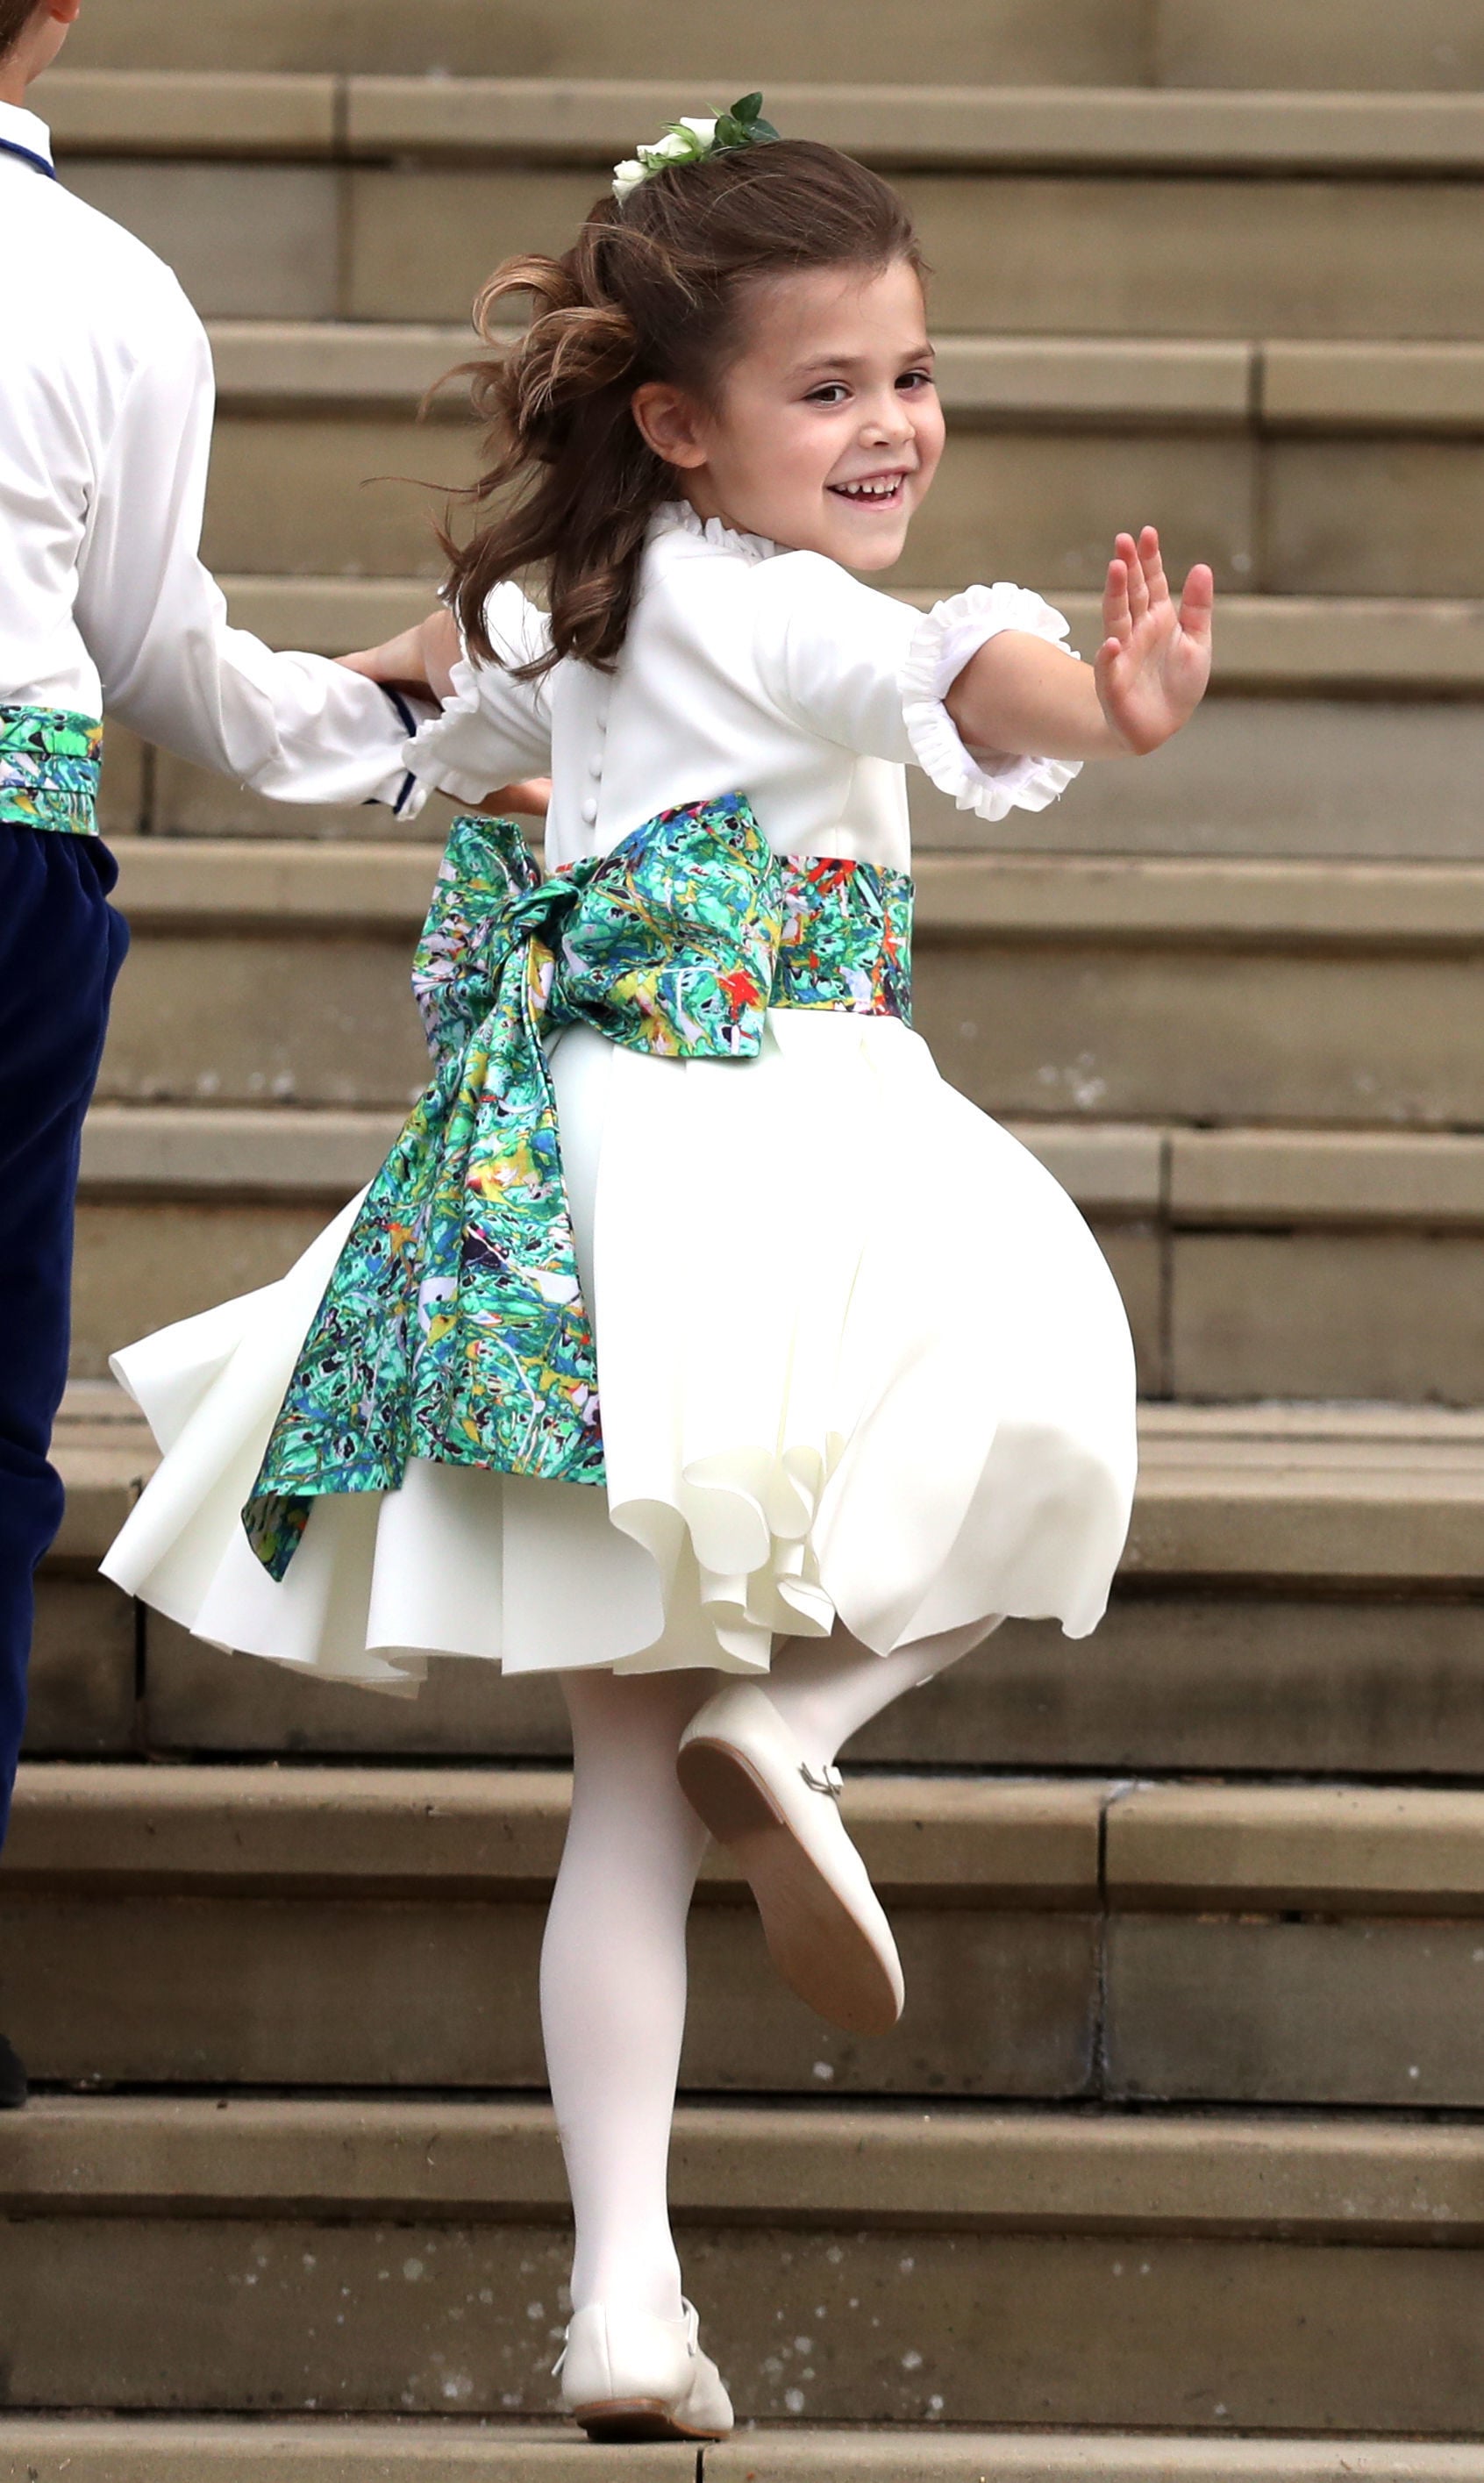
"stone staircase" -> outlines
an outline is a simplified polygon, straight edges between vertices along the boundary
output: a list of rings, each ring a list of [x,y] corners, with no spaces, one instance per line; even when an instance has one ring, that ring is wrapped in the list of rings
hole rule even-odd
[[[689,2281],[749,2424],[727,2449],[609,2452],[633,2482],[793,2483],[793,2478],[1484,2483],[1484,1076],[1471,1036],[1484,939],[1483,28],[1474,0],[975,0],[917,13],[758,0],[751,11],[470,1],[96,1],[48,98],[72,183],[165,251],[213,325],[223,397],[207,545],[241,618],[283,643],[363,644],[427,605],[436,493],[469,470],[455,399],[418,430],[417,397],[464,350],[467,300],[503,250],[563,237],[614,156],[675,111],[764,81],[777,119],[854,146],[902,180],[934,261],[951,449],[896,586],[915,601],[979,574],[1019,576],[1065,605],[1084,645],[1111,529],[1156,514],[1176,564],[1212,556],[1224,593],[1217,690],[1195,730],[1146,768],[1099,770],[1006,850],[919,788],[920,1018],[946,1073],[1044,1155],[1096,1224],[1130,1303],[1146,1397],[1141,1494],[1114,1608],[1090,1645],[1020,1624],[861,1737],[848,1814],[899,1926],[912,1996],[893,2042],[837,2037],[772,1986],[750,1907],[720,1865],[703,1882],[674,2182]],[[94,1572],[151,1453],[104,1372],[120,1340],[276,1273],[375,1163],[424,1072],[406,970],[445,817],[278,811],[113,734],[105,795],[136,939],[85,1154],[66,1529],[43,1577],[30,1742],[0,1893],[0,2013],[39,2077],[33,2109],[0,2123],[0,2483],[455,2483],[600,2472],[549,2420],[566,2213],[536,2035],[534,1961],[565,1808],[561,1708],[550,1687],[441,1666],[415,1705],[301,1683],[132,1611]]]

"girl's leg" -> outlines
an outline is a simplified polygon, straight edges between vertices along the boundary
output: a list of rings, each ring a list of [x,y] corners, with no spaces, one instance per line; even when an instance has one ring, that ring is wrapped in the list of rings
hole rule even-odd
[[[549,2080],[573,2204],[577,2239],[571,2284],[573,2309],[608,2303],[676,2319],[681,2308],[680,2275],[667,2213],[668,2154],[686,2001],[686,1918],[706,1834],[676,1780],[679,1734],[715,1681],[701,1670],[621,1677],[595,1669],[563,1676],[573,1739],[574,1777],[570,1825],[549,1912],[542,1959],[541,2004]]]
[[[767,1685],[769,1697],[786,1721],[811,1765],[821,1768],[833,1761],[841,1746],[906,1691],[923,1684],[981,1642],[998,1623],[975,1624],[910,1643],[884,1657],[863,1646],[838,1623],[828,1640],[790,1639],[776,1650]]]

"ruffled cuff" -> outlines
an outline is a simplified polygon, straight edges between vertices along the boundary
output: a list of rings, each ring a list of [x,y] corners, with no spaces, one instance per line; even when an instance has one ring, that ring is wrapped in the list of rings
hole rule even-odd
[[[1079,772],[1082,762],[968,749],[942,703],[950,686],[977,649],[1004,629],[1025,632],[1060,646],[1073,661],[1076,654],[1065,645],[1070,624],[1039,596],[1006,581],[992,586],[976,585],[936,605],[916,626],[901,674],[904,719],[916,761],[939,788],[989,822],[1000,821],[1015,808],[1040,812],[1057,798]]]
[[[451,693],[437,713],[423,724],[404,747],[404,764],[419,787],[418,803],[436,788],[459,803],[478,804],[507,772],[496,753],[491,761],[490,727],[481,705],[476,668],[465,654],[451,667]]]

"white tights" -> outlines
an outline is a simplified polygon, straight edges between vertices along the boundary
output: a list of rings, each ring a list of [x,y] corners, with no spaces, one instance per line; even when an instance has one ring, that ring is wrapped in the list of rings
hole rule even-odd
[[[719,1677],[702,1669],[623,1677],[596,1669],[563,1676],[573,1739],[574,1778],[570,1824],[550,1908],[542,1957],[541,2006],[549,2080],[573,2204],[576,2241],[571,2288],[573,2308],[621,2301],[668,2318],[679,2315],[681,2285],[667,2203],[668,2152],[686,2003],[686,1920],[706,1834],[678,1787],[675,1765],[679,1736]],[[839,1630],[828,1641],[788,1641],[777,1648],[766,1688],[815,1766],[832,1761],[840,1746],[903,1692],[941,1671],[986,1634],[978,1627],[917,1642],[883,1659]]]

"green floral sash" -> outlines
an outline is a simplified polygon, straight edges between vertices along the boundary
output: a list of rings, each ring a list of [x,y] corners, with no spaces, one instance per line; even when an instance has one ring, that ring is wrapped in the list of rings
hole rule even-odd
[[[86,837],[98,835],[96,801],[101,769],[102,724],[80,714],[25,706],[0,705],[0,823]]]
[[[465,817],[454,823],[412,975],[436,1073],[364,1200],[305,1343],[243,1520],[254,1552],[275,1578],[283,1578],[316,1495],[397,1489],[414,1457],[591,1484],[604,1481],[595,1344],[579,1283],[544,1036],[580,1021],[628,1048],[669,1057],[755,1058],[769,1005],[910,1017],[911,879],[852,861],[777,858],[743,797],[733,795],[660,814],[610,852],[540,880],[520,832],[511,821]]]

